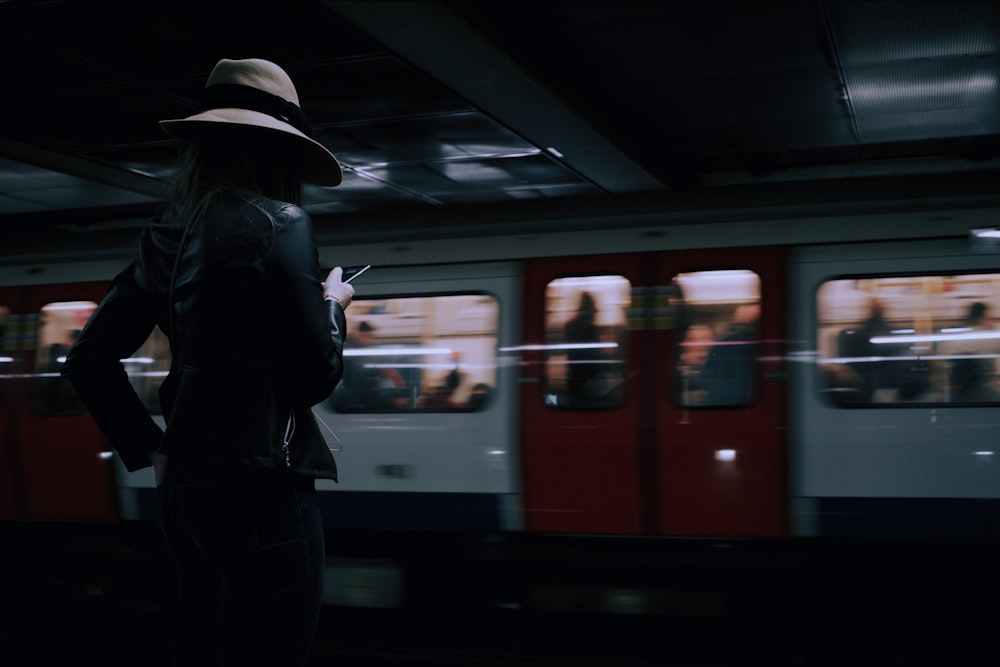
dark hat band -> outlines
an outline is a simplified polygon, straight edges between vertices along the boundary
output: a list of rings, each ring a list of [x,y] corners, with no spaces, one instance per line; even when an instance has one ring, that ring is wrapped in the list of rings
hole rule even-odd
[[[238,108],[263,113],[288,124],[300,131],[308,137],[312,137],[309,119],[300,107],[280,97],[254,87],[237,84],[216,84],[205,88],[202,95],[202,111],[221,108]]]

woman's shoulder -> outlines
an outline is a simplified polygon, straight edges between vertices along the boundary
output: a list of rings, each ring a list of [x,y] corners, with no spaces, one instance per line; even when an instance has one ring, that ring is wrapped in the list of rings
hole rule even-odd
[[[295,204],[274,199],[259,196],[247,199],[247,203],[252,206],[283,222],[292,222],[303,219],[309,220],[309,216],[304,209]]]

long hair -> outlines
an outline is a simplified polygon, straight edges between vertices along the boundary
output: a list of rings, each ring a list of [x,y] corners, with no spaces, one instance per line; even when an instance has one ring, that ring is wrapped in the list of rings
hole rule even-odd
[[[181,208],[182,215],[188,219],[199,218],[214,199],[222,193],[238,193],[246,197],[261,196],[298,205],[302,203],[302,183],[299,173],[297,149],[279,137],[258,132],[253,134],[239,133],[202,142],[182,142],[178,159],[173,199]]]

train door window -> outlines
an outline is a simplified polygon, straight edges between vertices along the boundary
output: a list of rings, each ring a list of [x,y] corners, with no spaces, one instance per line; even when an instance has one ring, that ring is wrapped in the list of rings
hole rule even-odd
[[[754,400],[758,391],[756,364],[760,331],[760,277],[752,271],[739,269],[697,271],[676,274],[671,286],[682,298],[684,317],[679,319],[672,357],[676,371],[673,375],[672,394],[675,403],[684,407],[730,407],[746,405]]]
[[[10,310],[7,306],[0,304],[0,355],[6,355],[10,348],[8,332]],[[1,363],[11,363],[9,362],[0,362]]]
[[[487,408],[495,389],[497,377],[496,357],[498,340],[499,306],[494,296],[478,294],[467,294],[370,299],[356,299],[351,305],[351,324],[344,350],[344,375],[329,401],[329,407],[337,412],[473,411]]]
[[[50,302],[41,309],[36,348],[36,358],[33,387],[33,402],[36,412],[43,415],[74,415],[83,413],[83,407],[71,385],[59,376],[67,354],[97,304],[91,301]],[[158,389],[169,368],[169,344],[164,334],[157,328],[138,351],[128,358],[121,360],[135,390],[152,414],[160,414]]]
[[[122,360],[135,391],[151,414],[163,414],[159,399],[159,390],[162,383],[169,371],[171,361],[169,344],[169,340],[157,326],[141,347],[128,358]]]
[[[631,297],[631,283],[619,274],[560,278],[552,281],[546,286],[544,398],[549,406],[574,410],[604,410],[620,406],[624,400],[627,352],[626,319]]]
[[[9,330],[10,325],[9,320],[10,309],[6,306],[0,304],[0,379],[11,377],[14,359],[12,352],[11,340],[14,335]],[[3,393],[0,391],[0,400],[2,400]]]
[[[837,406],[854,407],[937,403],[950,404],[1000,403],[998,372],[1000,356],[1000,332],[997,328],[997,315],[1000,311],[1000,274],[865,276],[827,280],[816,292],[819,391]]]
[[[71,385],[60,376],[61,368],[70,349],[97,304],[91,301],[68,301],[49,303],[41,308],[37,335],[35,368],[33,382],[33,404],[36,412],[43,415],[74,415],[83,413],[83,407]]]

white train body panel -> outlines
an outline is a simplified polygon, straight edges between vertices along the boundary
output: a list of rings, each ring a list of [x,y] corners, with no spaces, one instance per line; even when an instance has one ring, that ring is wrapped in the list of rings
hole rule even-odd
[[[338,491],[497,493],[514,493],[518,490],[516,453],[515,369],[511,363],[500,363],[497,372],[496,394],[484,408],[475,412],[338,413],[319,405],[314,411],[336,435],[326,434],[337,459],[340,483],[321,481],[319,489]],[[356,299],[386,295],[397,297],[482,292],[495,298],[501,307],[499,349],[513,347],[520,318],[512,307],[519,282],[515,266],[507,263],[413,267],[402,269],[381,269],[376,266],[356,282]]]
[[[1000,259],[997,255],[971,255],[966,241],[893,243],[802,248],[795,251],[790,268],[791,340],[804,342],[803,347],[793,352],[791,368],[792,389],[790,410],[793,451],[791,476],[792,495],[799,499],[841,497],[882,498],[1000,498],[1000,406],[953,407],[941,405],[843,408],[829,402],[815,389],[822,384],[817,363],[816,292],[822,282],[844,276],[996,271]]]

